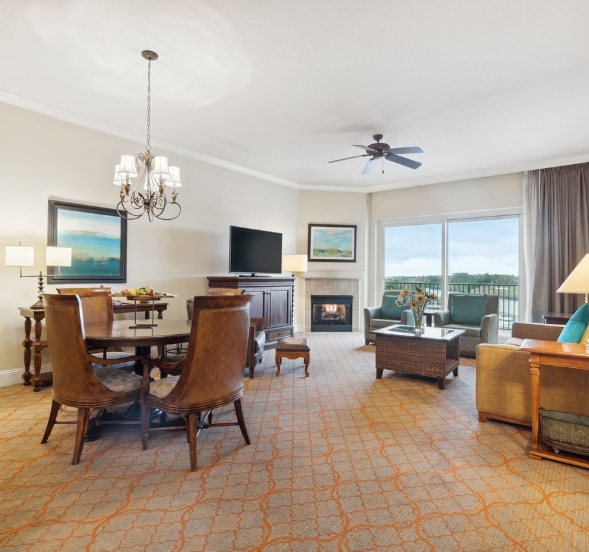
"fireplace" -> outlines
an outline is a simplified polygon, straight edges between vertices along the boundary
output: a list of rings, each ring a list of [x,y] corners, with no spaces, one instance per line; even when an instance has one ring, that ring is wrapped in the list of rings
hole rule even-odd
[[[352,332],[352,311],[353,295],[311,295],[311,331],[316,332]]]

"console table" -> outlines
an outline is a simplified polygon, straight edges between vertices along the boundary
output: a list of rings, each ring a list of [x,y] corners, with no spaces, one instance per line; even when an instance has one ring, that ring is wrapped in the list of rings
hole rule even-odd
[[[25,333],[25,338],[22,344],[24,348],[24,372],[22,376],[25,386],[31,385],[31,379],[34,386],[34,391],[40,391],[44,383],[52,382],[52,372],[41,373],[41,351],[48,346],[46,341],[42,340],[42,322],[45,317],[44,309],[34,309],[22,307],[19,309],[20,313],[25,319],[24,327]],[[114,314],[135,313],[135,305],[130,303],[120,303],[112,305]],[[168,303],[160,303],[155,305],[155,309],[158,313],[158,319],[163,319],[163,312],[168,308]],[[145,312],[145,318],[148,319],[152,308],[152,304],[140,305],[137,306],[137,310],[141,312]],[[31,374],[30,368],[32,355],[33,356],[34,374]],[[31,338],[33,319],[34,321],[34,339]]]
[[[530,353],[531,403],[531,423],[532,427],[531,448],[528,457],[536,459],[544,458],[582,467],[589,468],[589,459],[563,451],[556,453],[550,450],[541,440],[540,427],[540,389],[541,369],[542,365],[556,366],[569,369],[589,370],[589,355],[584,344],[557,342],[527,339],[520,346],[520,351],[526,351]]]

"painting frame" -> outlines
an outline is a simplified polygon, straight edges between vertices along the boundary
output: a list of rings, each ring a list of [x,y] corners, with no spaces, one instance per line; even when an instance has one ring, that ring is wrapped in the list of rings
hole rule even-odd
[[[59,243],[59,233],[60,213],[67,211],[83,214],[89,214],[115,218],[120,221],[119,246],[120,259],[118,274],[105,276],[88,273],[80,275],[59,274],[57,267],[47,267],[47,280],[49,284],[78,283],[127,283],[127,219],[119,216],[116,209],[73,203],[57,200],[48,200],[48,246],[67,245]],[[71,255],[76,256],[75,247]],[[87,232],[95,232],[90,227]],[[112,226],[116,221],[109,221]]]
[[[308,223],[308,262],[356,262],[357,236],[357,225],[330,224]],[[333,238],[327,238],[332,240],[334,244],[331,248],[339,250],[333,254],[322,256],[316,252],[315,243],[326,238],[326,234],[333,234]],[[344,250],[340,250],[339,247],[335,247],[336,242],[339,245],[343,243],[350,246]]]

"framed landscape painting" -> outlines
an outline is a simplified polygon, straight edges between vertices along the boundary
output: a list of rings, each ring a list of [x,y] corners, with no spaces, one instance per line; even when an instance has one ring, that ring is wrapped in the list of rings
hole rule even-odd
[[[308,233],[308,260],[318,262],[356,262],[356,241],[357,225],[309,224]]]
[[[61,267],[59,275],[56,267],[48,268],[48,282],[53,284],[64,283],[93,283],[126,282],[127,220],[118,216],[115,209],[106,208],[49,200],[48,245],[55,246],[59,245],[72,248],[72,267]]]

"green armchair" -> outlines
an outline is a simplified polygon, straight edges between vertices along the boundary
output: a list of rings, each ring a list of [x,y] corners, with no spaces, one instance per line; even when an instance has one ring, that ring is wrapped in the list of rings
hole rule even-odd
[[[407,310],[401,310],[404,308],[394,306],[394,301],[399,295],[401,291],[398,290],[394,291],[385,291],[383,295],[383,299],[380,306],[370,307],[364,308],[364,323],[365,345],[376,341],[376,337],[373,331],[395,324],[407,324]]]

